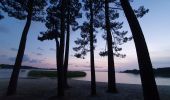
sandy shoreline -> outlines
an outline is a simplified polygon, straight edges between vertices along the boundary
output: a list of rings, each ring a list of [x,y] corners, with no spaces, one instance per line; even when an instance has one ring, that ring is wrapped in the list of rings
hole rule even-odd
[[[118,93],[114,94],[108,93],[106,93],[107,85],[107,83],[99,82],[97,82],[97,96],[93,97],[90,96],[90,82],[86,81],[73,80],[71,78],[69,81],[71,88],[67,90],[66,89],[65,97],[61,100],[143,100],[142,90],[141,85],[127,84],[117,84],[118,89]],[[51,97],[55,96],[57,93],[56,89],[57,87],[57,80],[55,79],[46,78],[43,78],[39,79],[19,79],[17,94],[18,95],[7,97],[4,96],[7,88],[9,79],[0,79],[0,100],[47,100]],[[158,87],[160,94],[161,100],[169,100],[170,96],[170,86],[158,86]],[[57,98],[53,99],[56,100],[60,100]]]

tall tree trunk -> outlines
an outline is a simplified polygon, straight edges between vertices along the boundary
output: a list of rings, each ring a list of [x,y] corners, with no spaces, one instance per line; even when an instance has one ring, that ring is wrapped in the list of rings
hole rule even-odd
[[[92,0],[90,0],[90,56],[91,70],[91,95],[96,95],[96,83],[95,74],[95,70],[94,65],[95,67],[94,62],[94,47],[93,42],[94,38],[93,31],[93,5]]]
[[[64,95],[64,83],[63,85],[64,81],[64,63],[63,65],[64,58],[64,54],[65,40],[65,10],[66,2],[67,1],[63,0],[60,2],[62,3],[61,6],[61,26],[60,31],[61,29],[60,45],[59,50],[59,55],[58,53],[59,56],[58,61],[59,59],[58,65],[60,66],[57,66],[58,76],[58,97],[63,97]]]
[[[57,49],[56,54],[57,68],[59,65],[58,61],[59,63],[60,59],[59,61],[59,50],[60,44],[57,38],[56,43],[56,48],[57,46],[56,51]]]
[[[57,69],[57,77],[59,77],[58,74],[59,76],[58,71],[59,73],[58,68],[59,66],[60,68],[60,64],[59,62],[60,60],[59,55],[60,51],[59,53],[60,45],[59,41],[56,37],[55,39],[56,43],[56,61],[57,67],[56,65]],[[58,88],[60,84],[58,82]],[[59,82],[59,80],[61,79],[57,78]],[[58,90],[58,92],[59,92],[59,91]]]
[[[58,64],[59,60],[59,45],[60,45],[58,40],[59,39],[55,38],[56,46],[56,63],[57,67],[56,65],[57,68],[59,66],[59,62]]]
[[[107,39],[107,43],[108,47],[107,45],[108,49],[108,92],[113,92],[111,93],[117,92],[116,86],[115,73],[114,57],[113,53],[112,42],[112,37],[110,29],[110,25],[109,12],[109,5],[108,0],[105,0],[105,19],[106,25]]]
[[[17,83],[19,74],[22,61],[24,54],[26,44],[27,36],[31,23],[32,17],[32,13],[33,7],[32,9],[33,5],[33,1],[31,2],[30,3],[30,8],[31,6],[29,13],[28,12],[26,23],[23,31],[22,34],[20,42],[19,48],[15,62],[15,64],[14,64],[12,73],[8,87],[7,94],[7,96],[12,95],[16,93]]]
[[[65,54],[64,67],[64,87],[67,88],[69,87],[67,79],[68,66],[69,54],[69,47],[70,43],[69,45],[70,41],[70,0],[66,0],[68,1],[67,4],[68,4],[67,7],[67,30],[66,43]]]
[[[157,88],[157,87],[154,76],[152,65],[149,54],[148,50],[143,33],[139,23],[132,9],[128,0],[120,0],[121,2],[122,7],[124,11],[130,27],[131,29],[135,44],[137,53],[138,60],[140,72],[141,79],[143,90],[144,100],[160,100],[159,95]]]

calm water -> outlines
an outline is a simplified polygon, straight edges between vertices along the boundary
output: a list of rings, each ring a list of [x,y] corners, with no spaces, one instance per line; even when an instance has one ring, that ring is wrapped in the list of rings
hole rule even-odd
[[[0,78],[10,78],[11,76],[12,70],[10,69],[0,69]],[[27,75],[30,70],[27,70],[21,69],[19,75],[20,78],[27,78]]]
[[[116,73],[116,81],[117,83],[121,83],[136,84],[141,84],[140,76],[139,75],[124,73]],[[107,72],[96,72],[96,81],[99,82],[107,82]],[[170,78],[156,77],[157,86],[158,85],[170,85]],[[84,71],[87,73],[86,77],[78,78],[74,78],[77,80],[81,80],[90,81],[91,77],[90,76],[90,71]]]
[[[124,73],[116,73],[116,81],[117,83],[121,83],[136,84],[141,84],[140,76],[139,75]],[[96,81],[99,82],[107,82],[107,72],[96,72]],[[158,85],[169,85],[170,87],[170,78],[156,77],[156,81]],[[0,72],[0,78],[10,78],[12,71],[13,70],[7,69],[1,69]],[[90,71],[84,71],[87,73],[86,77],[79,78],[75,78],[73,79],[80,80],[90,81],[91,77],[90,76]],[[19,76],[21,78],[27,78],[27,75],[30,70],[21,70]]]

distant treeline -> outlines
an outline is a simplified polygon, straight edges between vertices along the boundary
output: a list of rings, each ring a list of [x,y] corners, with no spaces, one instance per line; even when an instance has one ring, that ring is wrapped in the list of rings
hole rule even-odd
[[[13,65],[5,64],[0,64],[0,69],[12,69],[13,67]],[[40,69],[42,68],[38,68],[30,66],[21,66],[21,69]]]
[[[33,70],[29,72],[28,75],[30,77],[35,77],[33,78],[38,77],[36,78],[40,77],[38,78],[43,77],[49,77],[53,78],[58,77],[57,74],[57,73],[58,72],[54,71],[49,70],[51,71],[43,70],[45,71],[39,70]],[[86,73],[82,71],[68,71],[67,76],[69,78],[81,77],[85,77],[86,75]]]
[[[164,77],[170,77],[170,67],[163,67],[165,68],[161,68],[153,69],[155,76]],[[135,69],[131,70],[127,70],[120,72],[122,73],[126,73],[139,74],[139,70]]]

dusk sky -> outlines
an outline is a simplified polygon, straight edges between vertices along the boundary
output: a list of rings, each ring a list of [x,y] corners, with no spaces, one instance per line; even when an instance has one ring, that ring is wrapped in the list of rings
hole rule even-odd
[[[162,67],[170,67],[170,41],[169,43],[170,37],[170,12],[167,10],[170,10],[170,0],[135,0],[131,4],[134,9],[142,5],[143,5],[151,11],[139,20],[141,26],[147,43],[154,69],[155,68]],[[44,23],[32,22],[28,36],[27,41],[26,50],[25,48],[25,53],[22,65],[26,65],[44,68],[56,68],[55,48],[55,44],[54,40],[52,41],[47,41],[41,42],[37,40],[39,33],[46,30]],[[5,13],[5,18],[0,21],[0,64],[14,64],[22,32],[25,24],[25,20],[19,20],[9,17]],[[134,68],[138,69],[138,66],[136,52],[133,40],[121,46],[123,47],[122,53],[126,53],[126,58],[115,58],[115,62],[116,70],[134,69]],[[75,46],[74,40],[79,36],[79,31],[75,32],[71,32],[70,56],[69,65],[69,69],[73,70],[76,69],[90,69],[89,57],[89,53],[86,57],[86,59],[78,59],[73,56],[75,52],[71,49]],[[95,64],[97,70],[107,70],[107,57],[101,57],[98,55],[100,51],[104,49],[106,43],[101,37],[102,31],[98,31],[100,32],[96,34],[98,38],[95,51]],[[130,37],[131,33],[127,21],[122,11],[120,11],[120,20],[124,21],[124,26],[123,30],[128,30],[128,34]]]

